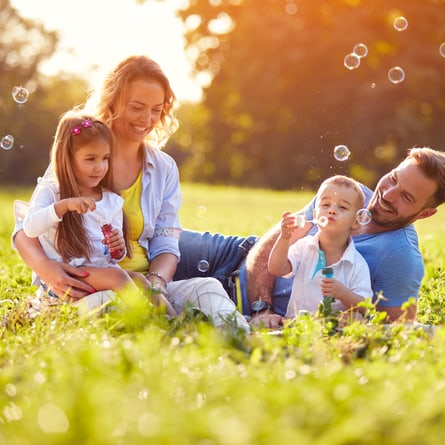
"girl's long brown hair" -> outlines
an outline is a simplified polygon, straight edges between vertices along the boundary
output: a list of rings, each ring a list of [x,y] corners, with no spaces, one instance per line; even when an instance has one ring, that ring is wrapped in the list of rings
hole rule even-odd
[[[59,187],[60,199],[80,196],[80,191],[72,167],[74,154],[78,148],[93,141],[104,142],[110,145],[110,152],[112,153],[114,138],[110,129],[104,124],[92,116],[81,114],[75,111],[71,111],[64,114],[59,122],[51,152],[52,164]],[[58,226],[56,234],[56,246],[64,261],[80,257],[90,259],[91,251],[91,245],[83,224],[83,216],[75,212],[67,212]],[[112,179],[111,156],[107,173],[99,184],[103,188],[114,192]],[[87,121],[91,122],[91,126],[84,125]]]

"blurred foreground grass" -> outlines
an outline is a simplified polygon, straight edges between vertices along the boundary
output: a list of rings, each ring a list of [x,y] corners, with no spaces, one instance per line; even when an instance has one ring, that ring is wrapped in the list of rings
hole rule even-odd
[[[246,336],[236,330],[218,331],[187,313],[179,321],[169,321],[129,292],[119,312],[99,317],[78,313],[70,306],[57,307],[33,319],[28,317],[26,296],[32,293],[29,283],[30,274],[9,244],[13,223],[11,205],[14,198],[29,199],[30,189],[5,189],[0,192],[0,318],[0,445],[49,444],[150,444],[244,445],[295,443],[302,444],[441,444],[445,433],[445,330],[438,328],[434,334],[398,325],[392,326],[352,324],[340,335],[328,336],[320,320],[302,319],[285,329],[280,337],[261,332]],[[279,219],[283,210],[300,208],[311,194],[205,186],[185,184],[181,221],[186,228],[244,235],[262,233]],[[443,276],[444,230],[442,212],[438,216],[417,223],[427,270],[421,297],[420,321],[442,324],[445,318]]]

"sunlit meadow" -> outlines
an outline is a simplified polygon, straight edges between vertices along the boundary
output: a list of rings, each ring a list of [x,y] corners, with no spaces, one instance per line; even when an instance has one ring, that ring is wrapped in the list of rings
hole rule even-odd
[[[427,271],[420,300],[419,322],[433,324],[435,330],[413,329],[402,324],[393,326],[354,324],[335,335],[329,335],[323,320],[306,318],[288,326],[280,336],[261,331],[246,336],[236,330],[219,331],[187,312],[179,321],[169,321],[136,295],[126,294],[120,311],[101,316],[79,313],[70,306],[54,307],[33,318],[28,310],[28,296],[32,295],[30,273],[10,246],[10,235],[13,225],[12,200],[29,198],[30,189],[4,189],[0,194],[0,334],[0,445],[47,444],[221,444],[232,445],[297,443],[302,444],[442,444],[445,430],[445,331],[440,326],[444,320],[444,212],[417,224]],[[309,199],[311,193],[281,192],[185,184],[181,220],[187,228],[245,235],[262,233],[280,218],[282,211],[299,208]]]

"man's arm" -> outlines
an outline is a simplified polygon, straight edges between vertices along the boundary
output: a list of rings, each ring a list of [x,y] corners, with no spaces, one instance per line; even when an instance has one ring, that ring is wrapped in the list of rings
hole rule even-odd
[[[383,311],[387,313],[388,322],[400,321],[407,322],[411,322],[415,321],[416,317],[417,309],[417,305],[413,304],[408,307],[404,310],[399,306],[385,306],[377,305],[376,308],[379,311]]]
[[[256,300],[262,300],[272,305],[272,295],[275,281],[275,277],[268,272],[268,262],[270,253],[281,231],[281,222],[280,222],[267,231],[265,235],[257,241],[248,254],[246,260],[247,286],[247,291],[250,304]],[[303,228],[294,228],[288,245],[290,245],[307,235],[313,224],[307,221]],[[293,215],[302,214],[300,210]]]
[[[280,227],[278,224],[265,234],[250,250],[246,258],[247,292],[250,304],[256,300],[263,300],[272,306],[272,293],[275,281],[275,277],[268,272],[268,260],[270,252],[280,232]]]
[[[246,259],[246,265],[247,291],[250,304],[256,300],[262,300],[272,305],[273,301],[273,293],[275,281],[275,277],[268,272],[268,262],[270,253],[281,231],[281,222],[271,228],[251,249]],[[282,325],[284,318],[278,314],[273,313],[270,309],[253,316],[250,323],[255,326],[276,329]],[[307,234],[313,224],[307,222],[303,228],[294,229],[289,244],[290,245]]]

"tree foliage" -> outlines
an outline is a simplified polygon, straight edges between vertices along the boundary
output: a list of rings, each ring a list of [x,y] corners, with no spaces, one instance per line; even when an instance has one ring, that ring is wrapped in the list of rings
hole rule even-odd
[[[14,147],[7,151],[0,149],[0,184],[15,183],[35,183],[36,177],[41,175],[48,163],[51,143],[60,114],[85,99],[86,85],[82,79],[62,74],[52,78],[44,77],[39,71],[40,64],[53,54],[57,47],[58,37],[56,32],[46,30],[42,24],[23,18],[8,0],[0,0],[0,139],[9,134],[14,137]],[[30,93],[28,101],[20,105],[13,100],[11,92],[15,86],[24,86]]]
[[[445,135],[442,128],[445,115],[445,59],[439,52],[440,43],[445,42],[445,0],[299,0],[192,0],[180,14],[188,28],[186,36],[188,50],[199,50],[195,65],[196,72],[209,72],[214,79],[206,89],[203,104],[196,107],[206,111],[205,127],[198,123],[195,133],[191,126],[179,135],[188,142],[189,159],[183,167],[187,172],[187,177],[212,182],[230,181],[234,183],[279,188],[293,188],[299,186],[317,186],[321,179],[334,173],[350,174],[372,186],[377,178],[403,157],[409,147],[427,145],[440,149],[444,149]],[[369,51],[357,70],[345,69],[344,58],[359,43],[364,43]],[[347,144],[352,154],[347,162],[337,162],[331,154],[336,144]],[[406,79],[398,84],[390,83],[387,70],[395,66],[403,67]],[[398,32],[392,24],[397,16],[407,17],[408,29]],[[195,146],[206,147],[205,154],[199,148],[195,154]]]

